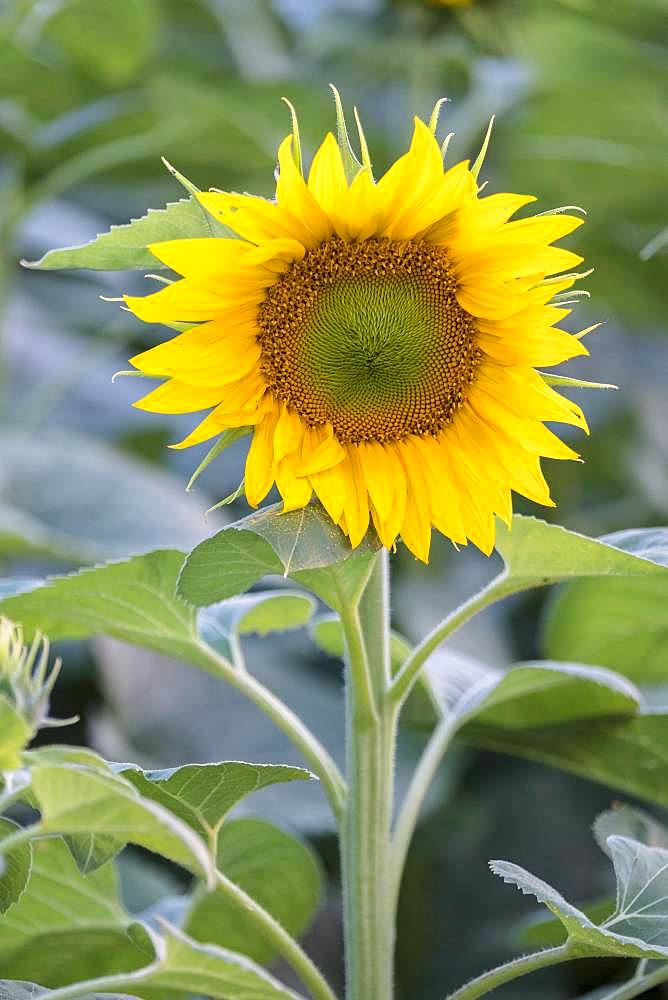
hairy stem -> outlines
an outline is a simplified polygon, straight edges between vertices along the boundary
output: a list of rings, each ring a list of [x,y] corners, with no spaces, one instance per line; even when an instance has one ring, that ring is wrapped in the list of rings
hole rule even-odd
[[[391,1000],[393,993],[394,924],[388,876],[390,853],[390,834],[393,800],[393,771],[398,709],[387,700],[389,612],[387,554],[383,552],[378,555],[357,615],[342,614],[346,645],[347,764],[349,795],[341,837],[346,965],[347,1000]]]
[[[446,1000],[475,1000],[490,993],[498,987],[537,970],[565,962],[577,958],[582,957],[572,952],[570,947],[568,943],[516,959],[481,975],[450,995]]]
[[[217,880],[217,889],[245,913],[267,940],[273,944],[276,949],[291,966],[309,990],[314,1000],[336,1000],[336,996],[318,968],[291,935],[261,906],[257,902],[223,874],[218,871]]]
[[[322,784],[336,818],[339,822],[343,814],[346,796],[345,782],[333,758],[315,735],[289,707],[245,670],[238,670],[223,657],[201,640],[197,647],[215,673],[245,695],[272,720],[300,751]]]

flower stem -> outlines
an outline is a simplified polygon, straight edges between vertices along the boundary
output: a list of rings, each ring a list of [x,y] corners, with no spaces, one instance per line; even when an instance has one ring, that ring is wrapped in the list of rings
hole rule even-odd
[[[346,686],[348,801],[341,832],[347,1000],[392,1000],[395,931],[388,872],[389,868],[397,710],[387,699],[387,683],[389,675],[389,611],[387,553],[378,554],[357,614],[344,613],[341,617],[346,638]]]
[[[490,993],[497,988],[520,977],[537,970],[578,958],[583,957],[572,951],[568,943],[525,956],[514,960],[481,975],[450,995],[446,1000],[475,1000]]]
[[[509,595],[525,589],[523,582],[510,581],[504,571],[480,591],[466,601],[433,628],[431,632],[419,643],[408,657],[399,672],[395,677],[389,692],[391,698],[400,704],[405,700],[417,678],[425,662],[440,644],[481,610]]]
[[[321,782],[335,817],[339,822],[343,814],[346,794],[345,782],[333,758],[315,735],[291,709],[267,688],[246,671],[237,669],[226,659],[201,640],[198,644],[199,652],[212,671],[243,693],[272,720],[300,751]]]
[[[251,897],[219,871],[216,879],[218,890],[247,915],[266,939],[272,943],[276,949],[291,966],[309,990],[314,1000],[336,1000],[336,996],[320,971],[292,936],[262,907]]]

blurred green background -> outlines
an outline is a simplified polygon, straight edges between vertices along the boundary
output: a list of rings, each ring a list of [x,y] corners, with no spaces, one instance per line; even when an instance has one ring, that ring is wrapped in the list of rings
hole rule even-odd
[[[490,191],[513,190],[539,195],[538,210],[576,203],[589,213],[575,243],[595,270],[573,328],[606,321],[587,341],[593,357],[569,366],[574,375],[621,385],[619,393],[590,393],[584,401],[593,435],[576,443],[586,465],[546,463],[559,507],[550,517],[589,535],[668,520],[668,344],[666,324],[668,18],[665,0],[484,0],[458,10],[410,0],[6,0],[0,3],[0,414],[0,558],[3,575],[33,575],[167,545],[190,547],[221,522],[202,512],[239,483],[242,449],[209,468],[191,495],[183,485],[202,455],[166,450],[190,428],[191,419],[141,415],[129,406],[139,393],[133,380],[110,383],[129,356],[165,336],[98,297],[148,290],[140,274],[27,272],[17,259],[36,259],[49,247],[75,244],[183,194],[159,161],[162,154],[197,184],[271,195],[275,148],[290,126],[281,95],[297,105],[307,150],[334,124],[329,80],[361,111],[378,173],[406,148],[413,114],[428,115],[437,97],[449,96],[442,127],[456,131],[450,160],[477,153],[490,114],[497,114],[494,140],[483,172]],[[532,904],[488,875],[487,858],[509,858],[557,885],[571,899],[586,900],[609,891],[607,865],[590,838],[588,826],[615,793],[545,768],[480,752],[458,751],[442,774],[409,864],[401,905],[398,974],[402,1000],[436,1000],[465,978],[509,956]],[[194,760],[294,761],[294,752],[254,710],[195,670],[107,641],[63,646],[66,669],[56,695],[55,714],[83,716],[63,738],[92,744],[110,757],[163,766]],[[307,717],[341,756],[340,666],[319,656],[304,635],[279,646],[250,645],[255,670]],[[396,625],[414,638],[497,568],[473,551],[457,554],[441,539],[428,569],[398,554],[394,606]],[[540,621],[547,595],[539,594],[491,612],[456,635],[453,648],[497,665],[542,654]],[[253,806],[311,836],[334,878],[338,860],[318,789],[286,788],[259,797]],[[499,996],[567,1000],[623,973],[616,964],[577,963],[511,987]],[[139,851],[123,857],[127,902],[139,911],[179,886],[176,876]],[[333,882],[328,907],[309,936],[310,947],[335,980],[340,979],[338,899]],[[409,734],[399,760],[400,781],[421,743]],[[247,508],[237,502],[226,519],[243,516]]]

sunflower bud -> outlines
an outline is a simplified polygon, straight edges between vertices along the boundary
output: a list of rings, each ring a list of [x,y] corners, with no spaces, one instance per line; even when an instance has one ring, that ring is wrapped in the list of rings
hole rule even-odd
[[[57,659],[49,668],[50,643],[48,639],[37,632],[31,644],[25,644],[22,628],[0,615],[0,692],[11,704],[33,733],[43,726],[55,724],[48,716],[50,695],[61,669],[61,660]]]

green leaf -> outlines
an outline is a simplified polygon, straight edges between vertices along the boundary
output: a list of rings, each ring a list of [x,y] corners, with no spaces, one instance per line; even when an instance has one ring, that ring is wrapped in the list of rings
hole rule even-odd
[[[300,995],[289,989],[246,957],[216,946],[199,944],[166,924],[162,938],[154,937],[156,960],[144,969],[118,978],[114,984],[114,988],[140,998],[153,999],[158,991],[180,992],[211,997],[215,1000],[284,1000],[304,1000]]]
[[[262,820],[245,818],[230,821],[223,826],[219,839],[218,860],[219,869],[271,914],[292,936],[297,937],[307,928],[321,900],[323,886],[319,864],[311,849],[304,843],[272,824]],[[186,932],[197,940],[215,944],[243,953],[261,964],[269,963],[275,956],[275,952],[264,936],[260,934],[252,921],[219,890],[196,895],[184,925]]]
[[[576,658],[579,662],[595,663],[612,668],[639,683],[658,684],[668,680],[668,674],[663,653],[668,637],[665,608],[668,597],[668,573],[663,572],[646,579],[638,579],[632,574],[630,579],[588,579],[576,581],[563,588],[549,607],[544,624],[544,643],[549,655],[561,658]],[[600,540],[639,560],[661,567],[668,567],[668,528],[653,528],[621,531],[604,537]]]
[[[193,661],[197,658],[195,643],[197,639],[195,611],[175,594],[176,579],[184,558],[183,553],[173,550],[162,550],[126,560],[51,578],[43,586],[0,601],[0,612],[22,624],[28,636],[40,629],[54,640],[66,638],[85,638],[96,635],[109,635],[121,640]]]
[[[198,545],[188,556],[179,581],[179,593],[196,606],[206,606],[243,592],[268,573],[291,576],[329,602],[337,603],[336,588],[344,587],[348,592],[364,578],[374,546],[371,541],[364,542],[353,554],[346,537],[317,504],[311,504],[302,510],[283,514],[281,504],[267,507],[233,524]],[[313,572],[338,564],[347,567],[349,561],[353,564],[342,578],[333,582],[326,573]]]
[[[590,538],[535,518],[515,515],[510,530],[500,522],[497,526],[496,548],[504,560],[508,581],[513,588],[522,589],[585,577],[638,577],[663,575],[668,580],[668,529],[641,529],[636,531],[619,533],[600,540]]]
[[[52,988],[100,975],[112,974],[144,966],[151,953],[151,946],[142,928],[134,923],[119,903],[117,882],[113,868],[110,864],[86,877],[82,877],[61,838],[35,841],[32,870],[24,893],[0,920],[0,948],[3,975],[37,982]]]
[[[143,771],[133,765],[120,765],[119,769],[124,779],[132,784],[143,797],[157,803],[181,819],[205,839],[216,832],[229,811],[248,795],[260,789],[274,784],[298,780],[310,780],[314,775],[302,768],[285,765],[263,765],[233,761],[213,764],[191,764],[162,771]]]
[[[513,729],[500,726],[476,726],[476,719],[462,729],[461,736],[466,742],[492,750],[528,759],[554,767],[664,806],[668,806],[668,765],[665,752],[668,713],[642,713],[631,717],[580,719],[555,725],[521,729]]]
[[[72,764],[51,765],[43,764],[32,768],[32,790],[41,813],[40,832],[66,834],[100,834],[140,845],[175,862],[213,882],[215,873],[207,847],[189,826],[158,803],[142,797],[131,783],[120,777]]]
[[[18,843],[0,858],[0,913],[4,913],[19,900],[25,889],[30,876],[32,865],[32,846],[30,842]],[[19,828],[16,824],[5,818],[0,818],[0,841],[16,832]]]
[[[21,763],[21,753],[32,737],[32,731],[29,725],[4,694],[0,694],[0,770],[15,770],[19,768]]]
[[[496,684],[492,678],[487,686],[479,686],[473,698],[469,697],[457,711],[467,720],[469,726],[499,728],[512,731],[552,726],[567,722],[636,715],[640,702],[640,694],[627,680],[612,672],[604,669],[575,664],[540,661],[513,666]]]
[[[641,579],[589,579],[577,581],[560,590],[548,608],[543,627],[543,641],[547,655],[557,658],[576,658],[581,662],[598,664],[612,668],[641,684],[659,684],[668,682],[668,613],[668,575]]]
[[[526,921],[520,929],[519,938],[523,946],[533,948],[542,948],[551,947],[563,944],[567,938],[567,933],[561,921],[557,918],[541,912]],[[615,900],[609,896],[582,906],[581,910],[590,921],[595,924],[602,924],[615,910]]]
[[[272,632],[279,632],[298,628],[308,624],[315,609],[315,603],[311,597],[296,591],[279,590],[254,593],[236,597],[200,612],[199,629],[204,641],[217,649],[230,660],[234,659],[234,647],[237,637],[250,634],[266,635]]]
[[[211,217],[193,197],[168,204],[164,209],[149,209],[146,215],[125,225],[112,226],[108,232],[99,235],[85,245],[50,250],[39,260],[32,262],[23,261],[24,266],[36,269],[64,269],[81,268],[95,270],[118,270],[141,269],[163,270],[167,268],[148,249],[148,245],[167,240],[224,236],[233,237],[234,233]]]
[[[506,882],[516,885],[524,894],[532,894],[549,908],[565,927],[571,945],[582,955],[613,955],[625,957],[667,959],[668,952],[668,850],[653,848],[623,836],[609,836],[607,846],[613,863],[617,885],[616,911],[598,927],[585,914],[566,901],[555,889],[518,866],[505,862],[494,861],[490,863],[491,870]]]

